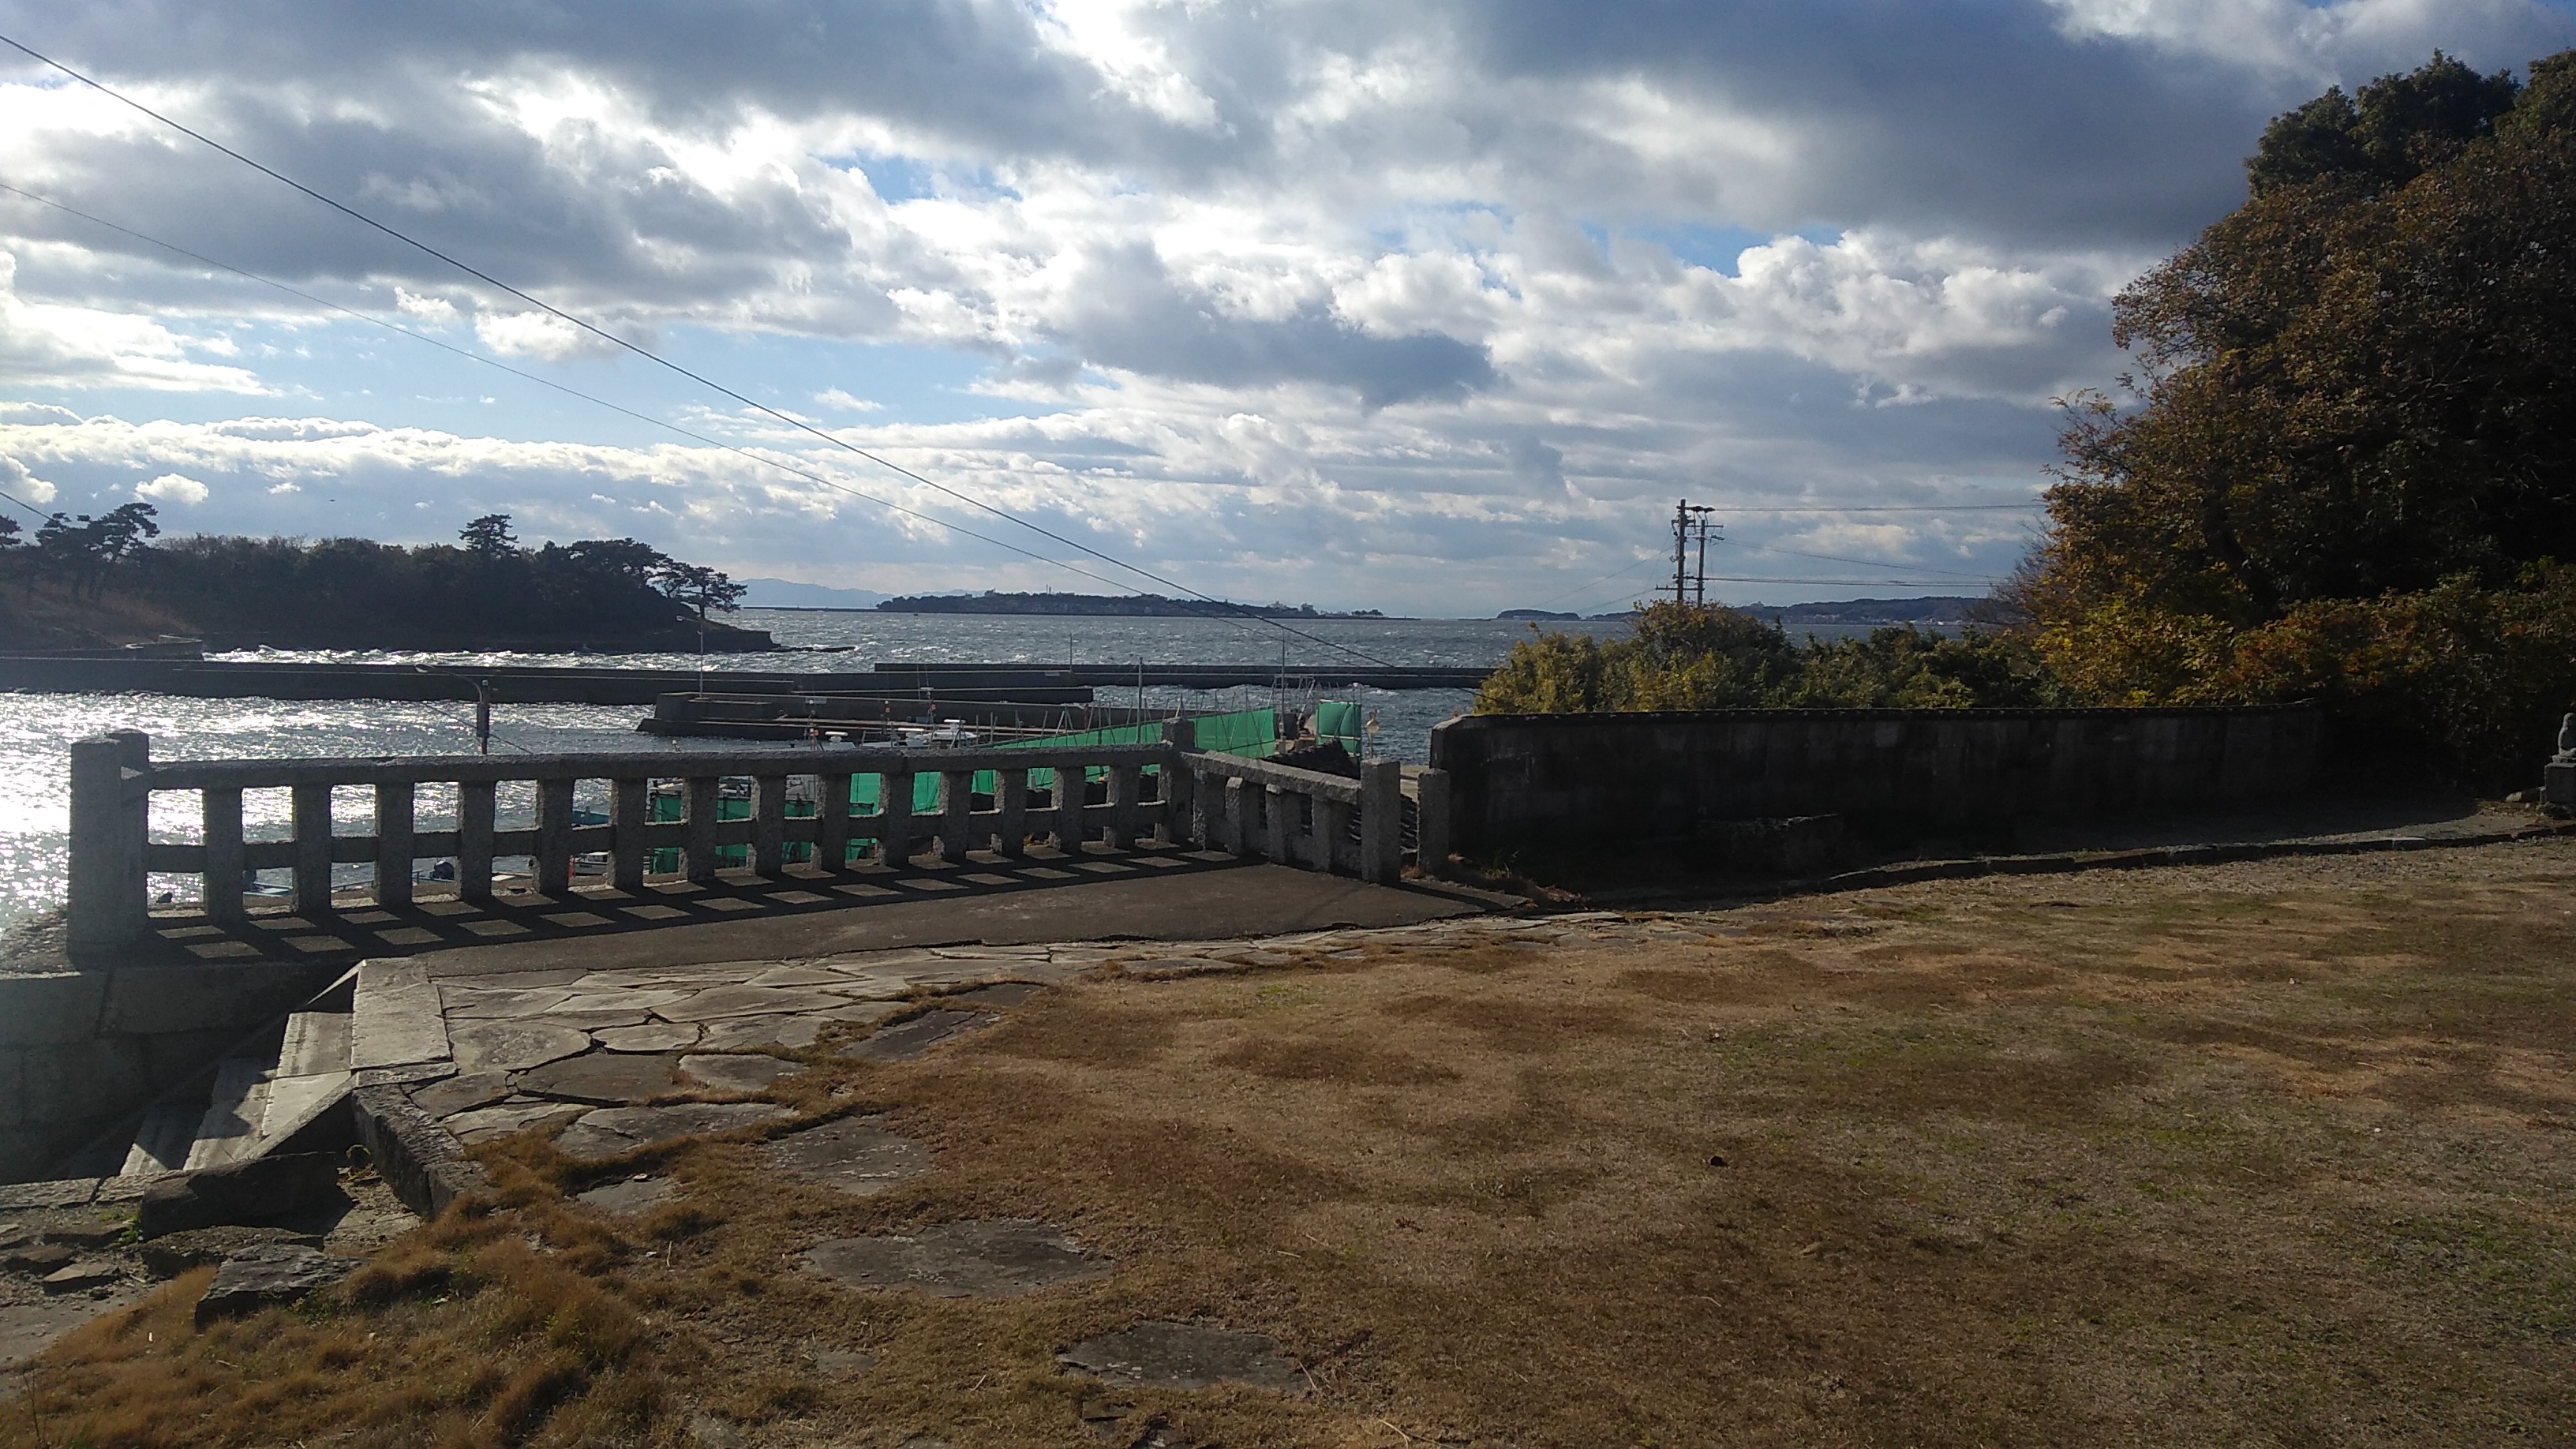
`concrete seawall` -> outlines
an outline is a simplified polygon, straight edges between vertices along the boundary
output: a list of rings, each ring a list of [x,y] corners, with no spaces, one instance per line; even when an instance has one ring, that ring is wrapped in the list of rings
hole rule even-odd
[[[2235,807],[2296,795],[2314,783],[2321,759],[2321,720],[2312,705],[2251,708],[2147,710],[1762,710],[1617,714],[1468,716],[1443,723],[1432,731],[1431,764],[1450,773],[1452,847],[1470,858],[1500,850],[1684,838],[1706,834],[1717,822],[1833,815],[1879,833],[1923,833],[2047,820]]]

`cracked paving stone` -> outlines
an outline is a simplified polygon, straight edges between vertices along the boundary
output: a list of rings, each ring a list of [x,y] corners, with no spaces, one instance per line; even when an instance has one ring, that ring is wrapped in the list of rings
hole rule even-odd
[[[698,1045],[703,1052],[730,1052],[765,1047],[797,1049],[813,1045],[825,1025],[836,1018],[824,1015],[808,1016],[777,1016],[725,1019],[709,1023]]]
[[[1098,1279],[1111,1271],[1110,1263],[1085,1252],[1082,1246],[1054,1225],[1030,1219],[965,1220],[928,1228],[915,1235],[847,1238],[819,1243],[805,1254],[808,1269],[850,1287],[912,1289],[937,1297],[1015,1297],[1054,1285]]]
[[[842,1049],[838,1054],[842,1058],[881,1062],[906,1061],[918,1058],[929,1048],[968,1033],[995,1025],[1001,1020],[999,1016],[971,1011],[935,1009],[882,1029],[867,1038]]]
[[[575,1199],[599,1210],[620,1216],[637,1216],[661,1205],[676,1195],[677,1185],[673,1179],[639,1174],[630,1178],[618,1180],[577,1194]]]
[[[661,1052],[687,1048],[696,1045],[703,1029],[695,1023],[657,1023],[593,1030],[591,1034],[600,1045],[611,1051],[641,1053]]]
[[[601,1161],[646,1147],[694,1135],[720,1132],[791,1117],[788,1108],[764,1103],[675,1103],[661,1106],[600,1108],[586,1114],[555,1139],[557,1148],[577,1160]]]
[[[596,1051],[580,1056],[556,1061],[521,1074],[516,1081],[520,1090],[533,1095],[605,1106],[634,1105],[683,1090],[672,1074],[676,1056],[631,1054]]]
[[[523,1071],[588,1050],[591,1042],[586,1031],[546,1023],[507,1021],[472,1021],[456,1027],[449,1033],[453,1057],[462,1071]]]
[[[513,1093],[508,1074],[496,1071],[483,1071],[450,1077],[411,1088],[409,1093],[414,1103],[434,1117],[446,1117],[503,1101]]]
[[[513,1134],[539,1124],[567,1119],[583,1109],[577,1104],[553,1101],[509,1101],[444,1117],[441,1124],[462,1142],[469,1145]]]
[[[1201,1389],[1225,1380],[1289,1393],[1304,1388],[1303,1374],[1279,1352],[1275,1341],[1265,1336],[1202,1325],[1163,1321],[1146,1321],[1122,1331],[1084,1340],[1057,1357],[1060,1365],[1086,1375],[1133,1386],[1176,1389]]]
[[[1044,987],[1036,983],[1026,982],[1003,982],[954,993],[942,999],[942,1005],[970,1006],[981,1009],[1006,1009],[1022,1005]]]
[[[668,1021],[702,1021],[741,1016],[788,1014],[823,1011],[849,1004],[845,998],[809,989],[730,985],[712,987],[695,993],[689,1000],[658,1007],[655,1014]]]
[[[776,1170],[857,1196],[874,1195],[896,1182],[929,1171],[933,1156],[925,1145],[882,1129],[880,1116],[839,1119],[773,1139],[761,1149],[768,1164]]]
[[[763,1091],[779,1079],[806,1070],[803,1064],[764,1055],[695,1054],[679,1059],[679,1071],[709,1090],[749,1094]]]

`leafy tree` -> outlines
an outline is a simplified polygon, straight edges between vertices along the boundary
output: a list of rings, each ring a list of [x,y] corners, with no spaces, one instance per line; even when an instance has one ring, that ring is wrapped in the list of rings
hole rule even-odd
[[[747,594],[747,586],[732,582],[724,572],[667,559],[654,573],[654,584],[665,596],[693,610],[698,623],[705,625],[710,610],[730,610]]]
[[[2083,696],[2108,702],[2221,701],[2261,693],[2237,662],[2250,637],[2289,619],[2339,616],[2327,603],[2400,600],[2463,590],[2531,592],[2548,559],[2576,558],[2576,51],[2534,62],[2527,87],[2439,56],[2412,73],[2375,80],[2352,101],[2333,91],[2274,121],[2249,165],[2250,200],[2119,296],[2113,336],[2136,360],[2127,406],[2098,395],[2074,398],[2060,483],[2050,491],[2051,530],[2017,590],[2045,659]],[[2488,733],[2464,733],[2428,715],[2409,726],[2474,770],[2511,769]],[[2395,679],[2366,669],[2345,678]]]
[[[649,583],[657,571],[674,562],[666,554],[637,540],[621,539],[579,541],[563,547],[563,551],[575,565],[639,583]]]
[[[512,519],[509,514],[492,514],[475,518],[458,534],[468,553],[485,560],[497,559],[517,551],[517,541],[511,527]]]
[[[2035,706],[2062,702],[2064,695],[2024,638],[1974,629],[1955,639],[1926,634],[1909,627],[1879,629],[1862,639],[1794,644],[1779,627],[1738,611],[1661,602],[1643,608],[1629,637],[1603,644],[1587,635],[1536,631],[1481,685],[1475,709],[1486,714],[1738,708],[1927,708]]]
[[[2487,77],[2437,51],[2430,62],[2410,75],[2385,75],[2362,89],[2357,102],[2336,88],[2273,121],[2264,133],[2257,154],[2246,162],[2254,195],[2327,178],[2356,183],[2371,189],[2403,185],[2425,170],[2454,158],[2471,142],[2492,133],[2497,120],[2514,108],[2519,88],[2509,70]]]
[[[34,536],[37,561],[42,568],[69,579],[74,595],[95,598],[103,591],[110,569],[147,551],[149,539],[159,536],[155,505],[134,501],[100,516],[50,514]]]

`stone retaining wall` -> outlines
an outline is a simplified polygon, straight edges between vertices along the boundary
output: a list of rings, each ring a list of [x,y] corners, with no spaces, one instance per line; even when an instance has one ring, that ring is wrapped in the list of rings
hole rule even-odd
[[[2318,777],[2321,719],[2312,705],[2251,708],[2140,710],[1781,710],[1460,717],[1433,729],[1431,763],[1449,774],[1451,848],[1472,858],[1521,848],[1581,847],[1705,836],[1719,822],[1835,814],[1876,833],[1932,833],[2033,819],[2066,819],[2233,807],[2298,795]]]

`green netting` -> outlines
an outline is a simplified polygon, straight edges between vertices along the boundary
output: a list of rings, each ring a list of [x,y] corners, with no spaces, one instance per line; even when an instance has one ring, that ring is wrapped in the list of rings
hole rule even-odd
[[[1357,703],[1338,701],[1319,701],[1316,707],[1315,728],[1319,743],[1340,742],[1355,759],[1363,755],[1364,712]]]
[[[1277,713],[1266,708],[1196,717],[1194,738],[1199,749],[1256,758],[1274,756],[1279,746]],[[1164,735],[1162,722],[1149,722],[997,743],[993,748],[1055,751],[1090,746],[1160,743]],[[1328,738],[1337,736],[1326,728],[1327,717],[1348,727],[1347,747],[1358,754],[1358,706],[1328,701],[1318,706],[1318,730]],[[939,809],[940,775],[935,771],[920,771],[913,776],[913,814],[926,817]],[[850,777],[853,813],[875,813],[879,807],[881,776],[870,773]],[[684,818],[684,804],[679,794],[655,794],[650,799],[650,818],[666,823]],[[752,802],[741,797],[720,797],[716,816],[721,821],[749,817]],[[658,874],[680,869],[677,849],[655,850],[647,867]],[[747,863],[746,846],[718,846],[717,865],[737,868]],[[1055,770],[1042,766],[1029,769],[1027,782],[1030,788],[1053,790]],[[977,771],[970,787],[975,794],[992,795],[996,782],[993,771]],[[816,808],[811,802],[789,801],[787,814],[810,817]],[[792,843],[786,848],[790,860],[804,860],[813,847]],[[1106,778],[1105,768],[1089,770],[1086,782]]]

